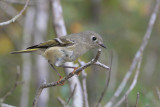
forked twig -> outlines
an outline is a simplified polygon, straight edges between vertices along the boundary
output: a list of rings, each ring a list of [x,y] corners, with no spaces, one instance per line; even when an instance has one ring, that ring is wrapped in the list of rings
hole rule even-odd
[[[46,88],[55,86],[60,85],[70,78],[77,74],[79,74],[81,71],[94,64],[97,62],[100,56],[101,50],[99,49],[97,53],[96,57],[89,62],[85,64],[85,65],[78,68],[75,72],[76,73],[72,73],[72,72],[68,74],[68,75],[58,82],[54,82],[48,83],[43,82],[39,88],[34,99],[33,104],[33,105],[31,106],[36,107],[39,97],[43,89]],[[107,65],[106,68],[108,71],[110,69]],[[99,64],[98,66],[100,66]]]
[[[57,100],[61,103],[63,107],[67,107],[66,104],[66,103],[61,97],[57,97]]]
[[[74,86],[73,92],[72,90],[71,94],[68,99],[66,103],[61,97],[57,97],[57,99],[63,106],[64,107],[69,107],[68,104],[72,98],[75,92],[77,85],[76,83]]]
[[[116,103],[114,107],[119,107],[122,103],[123,102],[124,102],[126,94],[128,96],[129,93],[133,90],[136,85],[139,74],[141,65],[142,57],[141,58],[138,63],[135,75],[133,80],[132,83],[129,88],[124,95],[125,96],[122,96],[120,100]]]
[[[107,76],[107,80],[103,91],[102,92],[100,97],[97,103],[96,107],[100,107],[100,104],[108,88],[110,80],[111,71],[112,65],[113,53],[111,53],[111,57],[110,66],[110,70],[108,72]]]
[[[122,92],[128,81],[134,70],[135,69],[139,59],[140,59],[143,54],[144,50],[146,47],[151,36],[151,31],[152,33],[153,26],[155,23],[157,16],[159,8],[160,2],[160,0],[155,0],[157,1],[154,9],[151,16],[149,21],[147,30],[146,31],[145,35],[143,39],[143,41],[139,49],[135,55],[134,59],[133,60],[129,70],[126,74],[123,80],[116,91],[112,97],[105,106],[106,107],[110,107],[114,104],[116,100]]]
[[[65,105],[69,105],[68,104],[73,96],[75,92],[77,85],[76,83],[74,86],[74,88],[72,92],[67,101]]]

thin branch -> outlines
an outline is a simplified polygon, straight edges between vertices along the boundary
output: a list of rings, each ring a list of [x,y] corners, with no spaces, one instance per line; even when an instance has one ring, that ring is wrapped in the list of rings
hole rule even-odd
[[[72,98],[75,92],[77,85],[76,83],[72,92],[67,101],[66,103],[62,98],[58,97],[57,96],[57,100],[61,103],[63,107],[68,107],[68,104]]]
[[[139,97],[139,92],[137,92],[136,102],[135,107],[138,107],[138,103]]]
[[[17,87],[20,83],[19,81],[20,77],[20,68],[18,65],[17,67],[16,80],[14,86],[1,98],[0,99],[0,107],[16,107],[14,106],[3,103],[7,97],[8,98],[12,93],[13,95],[13,93]]]
[[[83,97],[84,101],[85,107],[89,107],[88,98],[87,88],[86,81],[87,74],[84,69],[81,74],[82,76],[82,85],[83,91],[83,95],[84,99]],[[85,65],[86,63],[84,61],[78,60],[81,66]]]
[[[100,97],[97,103],[96,107],[100,107],[100,104],[102,100],[103,99],[106,92],[108,88],[110,80],[111,71],[112,65],[113,53],[111,53],[111,57],[110,68],[109,66],[110,70],[108,71],[106,83],[103,91],[102,92]],[[99,65],[101,65],[100,63]]]
[[[68,105],[75,92],[77,85],[76,83],[74,86],[74,88],[71,94],[68,99],[68,100],[65,105]]]
[[[70,78],[77,74],[78,74],[83,70],[92,65],[96,63],[100,56],[101,50],[98,50],[96,57],[89,62],[85,64],[85,65],[78,68],[75,72],[75,73],[70,72],[72,73],[70,73],[61,80],[59,82],[55,82],[47,83],[43,82],[39,88],[33,102],[33,107],[36,107],[39,97],[43,89],[46,88],[55,86],[60,85]],[[106,70],[109,70],[109,66],[108,69]]]
[[[16,9],[15,8],[15,7],[10,4],[6,3],[7,2],[0,1],[0,7],[7,15],[7,16],[12,17],[16,16],[14,15],[19,13],[20,12]],[[20,19],[16,21],[19,23],[22,27],[24,23],[24,16],[22,16],[19,18]],[[5,28],[4,27],[4,29],[5,29]],[[13,34],[12,35],[13,37]]]
[[[61,103],[63,107],[66,107],[66,103],[62,98],[58,97],[57,96],[57,100]]]
[[[30,0],[27,0],[25,5],[23,9],[19,12],[20,13],[16,15],[16,16],[9,20],[4,22],[1,22],[0,25],[1,26],[7,25],[13,22],[14,22],[20,17],[27,7]]]
[[[105,69],[108,69],[109,71],[110,68],[104,64],[103,64],[98,61],[93,64],[96,65],[97,65]]]
[[[35,96],[32,107],[36,107],[38,102],[38,100],[44,88],[42,87],[41,86],[46,84],[45,79],[43,79],[42,83],[38,90]]]
[[[20,68],[21,67],[17,66],[17,70],[16,79],[14,86],[0,99],[1,101],[2,102],[12,94],[15,90],[19,84],[20,72]]]
[[[148,27],[146,32],[142,43],[134,58],[129,70],[126,74],[123,80],[116,91],[113,96],[105,106],[106,107],[111,107],[114,103],[117,98],[122,92],[128,81],[131,75],[136,67],[136,66],[138,62],[138,61],[143,54],[144,50],[146,47],[150,38],[153,27],[153,26],[155,23],[157,16],[159,8],[160,2],[160,0],[157,0],[157,2],[152,14],[149,21]]]
[[[136,85],[139,74],[141,65],[142,57],[141,58],[138,63],[136,71],[136,73],[133,80],[131,85],[127,91],[124,95],[119,101],[119,102],[116,103],[114,107],[119,107],[122,103],[123,102],[124,102],[126,94],[128,96],[129,93],[133,90]]]

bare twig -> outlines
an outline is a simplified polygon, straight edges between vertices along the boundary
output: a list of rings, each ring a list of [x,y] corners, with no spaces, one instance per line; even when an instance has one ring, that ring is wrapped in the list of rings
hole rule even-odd
[[[158,87],[156,87],[156,91],[158,96],[159,101],[160,99],[160,91]]]
[[[15,7],[5,2],[1,1],[0,2],[0,8],[10,17],[14,17],[16,13],[17,14],[20,12],[18,11],[14,8]],[[22,16],[19,18],[20,19],[16,21],[19,23],[22,27],[24,23],[23,24],[24,20],[24,17]],[[12,35],[13,37],[13,34]]]
[[[66,103],[66,105],[68,105],[75,92],[77,85],[76,83],[73,90]]]
[[[41,85],[36,94],[34,99],[33,104],[32,106],[35,107],[37,106],[38,100],[43,90],[43,86],[42,88],[41,86],[46,84],[45,80],[43,80]]]
[[[84,69],[81,74],[82,76],[82,84],[83,92],[83,96],[85,107],[89,107],[88,98],[87,88],[86,81],[87,74],[86,73]],[[86,63],[84,61],[78,60],[81,66],[85,65]]]
[[[122,92],[128,81],[136,66],[138,62],[138,61],[143,54],[144,50],[146,47],[150,38],[154,23],[155,23],[157,16],[159,8],[160,0],[157,0],[157,2],[153,12],[150,18],[147,30],[144,37],[143,41],[141,45],[134,58],[129,70],[126,74],[123,80],[114,94],[107,104],[106,103],[105,107],[111,107],[114,103],[117,98]]]
[[[37,92],[34,99],[32,107],[36,107],[38,102],[38,100],[42,92],[43,88],[40,87]],[[42,85],[43,85],[43,84],[42,83]],[[44,85],[45,85],[45,84],[44,83]]]
[[[83,70],[92,65],[96,63],[100,56],[101,50],[98,50],[96,57],[89,62],[85,64],[85,65],[78,68],[75,72],[76,73],[69,73],[68,75],[58,82],[45,83],[43,82],[39,88],[33,102],[33,107],[36,107],[39,97],[43,89],[46,88],[55,86],[60,85],[70,78],[74,76],[76,74],[78,74]],[[109,66],[108,69],[106,70],[109,70]]]
[[[133,81],[131,85],[127,91],[124,95],[119,101],[119,102],[116,103],[114,107],[119,107],[125,99],[126,94],[128,97],[128,95],[133,89],[136,85],[139,74],[141,65],[142,57],[141,57],[138,63],[136,73],[134,77]]]
[[[138,107],[138,103],[139,97],[139,92],[137,92],[136,102],[135,107]]]
[[[109,71],[110,67],[106,66],[106,65],[101,63],[98,61],[93,64],[96,65],[97,65],[105,69],[108,69]]]
[[[0,23],[0,26],[8,25],[9,24],[16,21],[22,14],[25,10],[27,7],[30,0],[27,0],[25,5],[23,9],[15,16],[11,19],[7,21],[3,22]]]
[[[67,107],[66,104],[66,103],[62,98],[58,97],[57,96],[57,100],[61,103],[63,107]]]
[[[96,107],[100,107],[100,104],[108,88],[110,80],[111,71],[112,65],[113,53],[111,53],[111,57],[110,68],[109,66],[110,70],[108,71],[106,83],[103,91],[102,92],[100,97],[97,103]],[[100,63],[100,65],[101,65],[101,64]]]
[[[0,99],[0,107],[16,107],[11,105],[5,104],[3,103],[5,99],[9,97],[15,90],[20,83],[19,81],[20,77],[20,68],[21,67],[17,66],[17,70],[16,79],[14,86],[1,98]]]
[[[128,97],[129,96],[125,95],[125,99],[126,107],[129,107],[128,101]]]
[[[62,107],[68,107],[68,104],[72,98],[76,89],[77,85],[78,84],[75,84],[74,89],[68,99],[66,103],[62,98],[58,97],[57,96],[57,100],[64,106]]]
[[[14,86],[4,95],[1,99],[2,102],[14,92],[16,88],[19,84],[20,72],[20,68],[21,67],[17,66],[17,70],[16,79]]]

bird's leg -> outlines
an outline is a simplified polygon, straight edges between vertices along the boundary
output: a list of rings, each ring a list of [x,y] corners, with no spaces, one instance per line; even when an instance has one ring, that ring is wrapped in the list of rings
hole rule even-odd
[[[68,68],[72,68],[73,69],[72,74],[75,74],[75,71],[79,68],[77,67],[68,66],[64,65],[62,65],[58,67]],[[78,74],[79,76],[79,73]]]
[[[57,83],[61,83],[60,82],[62,79],[63,78],[60,74],[55,68],[52,64],[50,64],[51,66],[54,70],[55,72],[56,70],[57,75],[58,73],[59,79],[57,82]],[[64,85],[64,82],[63,82],[59,85]]]

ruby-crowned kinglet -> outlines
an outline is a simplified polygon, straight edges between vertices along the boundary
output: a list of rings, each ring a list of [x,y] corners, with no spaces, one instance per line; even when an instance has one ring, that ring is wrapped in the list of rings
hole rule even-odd
[[[60,74],[57,72],[53,65],[54,65],[58,67],[66,67],[68,66],[64,66],[64,63],[67,62],[71,62],[75,60],[91,49],[95,48],[99,48],[101,47],[106,48],[103,44],[103,40],[101,36],[97,33],[92,31],[87,31],[83,32],[72,34],[66,36],[62,36],[58,38],[52,39],[54,40],[49,40],[43,43],[29,47],[25,50],[15,51],[10,54],[27,53],[36,52],[40,52],[42,56],[43,56],[47,59],[50,64],[58,74],[60,77],[61,78]],[[68,67],[69,68],[76,68],[74,67]]]

